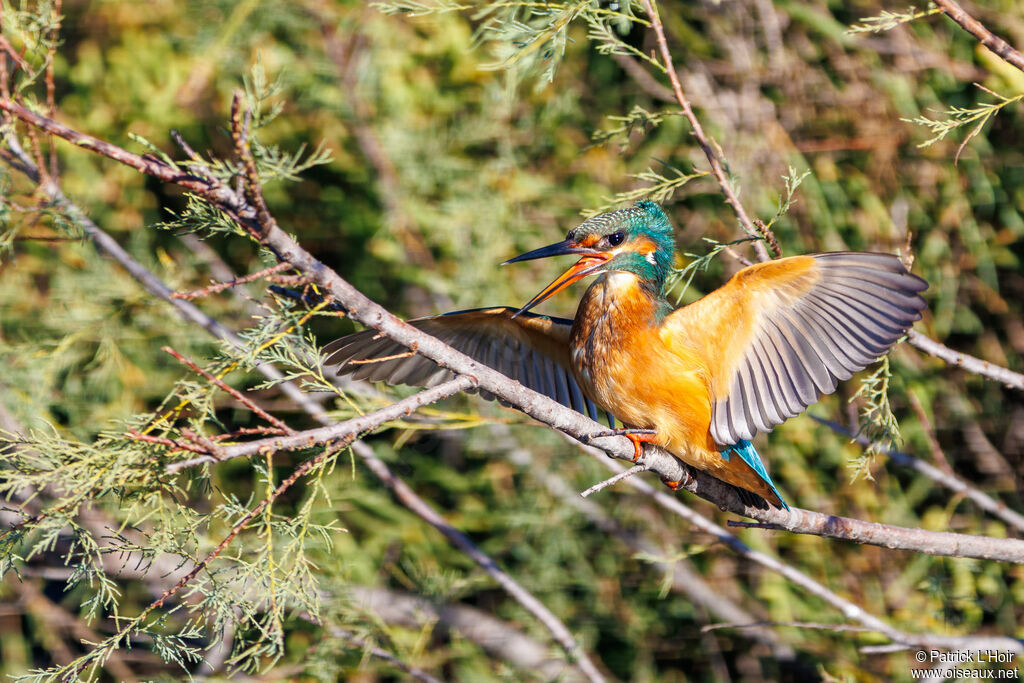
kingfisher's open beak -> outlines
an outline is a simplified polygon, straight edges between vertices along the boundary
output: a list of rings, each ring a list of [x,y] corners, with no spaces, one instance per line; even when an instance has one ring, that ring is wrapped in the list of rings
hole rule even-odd
[[[589,248],[583,247],[568,239],[561,242],[553,244],[528,252],[504,262],[502,265],[522,261],[568,254],[582,254],[583,256],[577,263],[551,283],[518,311],[514,315],[514,317],[531,309],[573,283],[594,272],[611,259],[612,254]]]

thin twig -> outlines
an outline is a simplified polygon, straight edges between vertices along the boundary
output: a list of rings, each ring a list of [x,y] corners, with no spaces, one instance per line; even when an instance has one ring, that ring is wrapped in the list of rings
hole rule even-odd
[[[165,346],[160,349],[167,353],[205,379],[233,397],[245,407],[283,433],[287,433],[291,431],[289,427],[278,418],[270,414],[249,398],[236,389],[206,370],[198,366],[195,362],[179,353],[169,346]]]
[[[0,50],[7,53],[12,59],[18,67],[27,72],[31,72],[31,66],[26,62],[21,54],[11,45],[6,36],[0,35]]]
[[[709,162],[712,173],[716,179],[727,202],[732,208],[745,232],[751,236],[759,236],[759,232],[753,223],[739,199],[726,173],[723,162],[706,135],[701,124],[684,93],[676,72],[663,27],[654,0],[642,0],[645,11],[651,19],[651,27],[655,34],[664,65],[676,100],[682,109],[692,128],[694,136]],[[758,241],[753,244],[760,261],[768,260],[767,250],[762,242]]]
[[[639,464],[612,477],[592,486],[579,494],[581,498],[586,498],[593,494],[598,492],[627,478],[649,470],[651,466],[644,464]]]
[[[229,459],[285,450],[298,450],[366,432],[390,421],[410,415],[417,409],[466,390],[474,386],[472,378],[460,376],[391,404],[380,410],[327,426],[298,432],[289,429],[287,435],[271,437],[239,444],[220,447],[222,458],[207,454],[187,460],[175,462],[166,466],[165,471],[173,474],[185,469],[207,463],[220,462]]]
[[[276,265],[248,275],[235,278],[229,281],[212,284],[204,288],[188,292],[173,292],[170,297],[177,299],[192,300],[220,292],[233,287],[260,279],[288,269],[292,266],[286,262],[276,264]]]
[[[415,353],[411,351],[400,353],[387,356],[376,358],[357,360],[349,360],[347,365],[356,365],[377,363],[411,357],[415,355]]]

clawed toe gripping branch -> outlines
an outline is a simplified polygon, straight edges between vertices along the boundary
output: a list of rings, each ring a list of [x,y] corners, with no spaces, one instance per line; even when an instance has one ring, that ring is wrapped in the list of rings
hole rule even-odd
[[[624,436],[631,442],[634,448],[634,454],[632,458],[632,462],[637,463],[643,455],[642,444],[647,443],[653,443],[656,430],[650,429],[643,429],[623,428],[607,430],[581,436],[579,440],[584,443],[589,443],[595,439],[618,436]]]
[[[250,173],[243,176],[244,191],[238,192],[216,178],[197,175],[165,161],[138,155],[74,130],[10,100],[0,99],[0,109],[29,126],[121,163],[163,181],[179,185],[228,214],[271,251],[348,311],[349,317],[374,329],[459,375],[473,378],[474,383],[534,418],[577,439],[602,431],[600,425],[546,397],[530,390],[453,349],[437,339],[407,324],[362,294],[330,268],[313,257],[279,227],[270,212],[251,203],[249,197],[261,195],[262,190]],[[1024,562],[1024,542],[893,527],[854,519],[834,517],[806,510],[793,510],[798,515],[776,510],[763,510],[746,504],[729,486],[700,471],[690,469],[661,449],[649,447],[644,459],[650,470],[666,481],[680,482],[679,487],[713,502],[721,508],[763,522],[777,524],[791,532],[812,534],[931,553]],[[233,118],[240,157],[250,156],[245,147],[246,137],[236,99]],[[636,457],[637,446],[610,444],[603,449],[612,456],[631,461]]]
[[[176,141],[191,161],[179,163],[153,155],[139,155],[72,129],[56,121],[52,103],[45,117],[4,93],[0,101],[7,125],[4,161],[34,179],[51,201],[68,205],[56,182],[55,156],[46,167],[35,143],[31,155],[24,155],[13,129],[14,119],[25,123],[33,141],[38,130],[182,188],[225,213],[280,262],[262,271],[185,294],[174,294],[127,258],[117,259],[157,295],[170,300],[184,316],[224,339],[233,338],[223,327],[187,302],[261,277],[296,278],[287,284],[315,288],[315,304],[341,311],[395,341],[451,370],[456,378],[367,415],[305,431],[294,430],[218,377],[168,348],[168,353],[266,422],[267,426],[209,436],[185,428],[172,437],[131,430],[125,437],[163,447],[171,458],[164,471],[171,475],[195,467],[239,457],[268,456],[283,450],[323,449],[300,464],[230,528],[220,543],[107,642],[122,643],[125,635],[197,578],[247,527],[262,516],[282,493],[351,444],[360,453],[357,436],[452,394],[469,389],[484,389],[543,423],[585,442],[605,436],[625,436],[632,443],[611,443],[602,451],[616,458],[641,463],[586,490],[583,497],[621,481],[715,537],[736,552],[786,577],[856,620],[904,645],[913,643],[955,648],[989,647],[1021,651],[1020,643],[1008,638],[977,639],[916,636],[896,630],[774,558],[754,551],[664,491],[653,491],[637,474],[652,470],[668,484],[687,490],[723,509],[758,520],[735,525],[811,534],[917,552],[1024,563],[1024,544],[1015,539],[989,538],[884,525],[797,509],[788,512],[750,507],[728,486],[686,466],[657,447],[642,448],[652,430],[593,431],[601,426],[510,380],[396,318],[313,257],[279,227],[267,206],[250,144],[250,117],[237,96],[232,105],[231,132],[238,164],[233,186],[209,173],[203,161],[178,135]],[[497,568],[490,559],[422,502],[370,452],[360,456],[399,498],[478,563],[548,628],[553,636],[591,681],[603,677],[579,646],[571,632]],[[644,0],[674,94],[689,122],[729,205],[746,231],[766,237],[774,254],[780,253],[770,229],[747,215],[732,185],[718,147],[705,135],[676,77],[665,35],[654,3]],[[946,348],[913,332],[910,343],[974,372],[971,357],[949,354]],[[987,367],[977,372],[1021,388],[1020,375]],[[117,244],[94,226],[88,232],[102,249],[117,254]],[[296,401],[308,400],[292,384],[282,384]],[[312,414],[324,419],[322,409],[303,404]],[[768,258],[763,243],[756,244],[760,258]],[[304,293],[296,298],[308,303],[314,298]]]

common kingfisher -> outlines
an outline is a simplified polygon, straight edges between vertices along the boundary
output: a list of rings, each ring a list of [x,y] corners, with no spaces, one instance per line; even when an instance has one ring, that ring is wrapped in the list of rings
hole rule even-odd
[[[922,314],[926,281],[910,273],[896,256],[880,253],[840,252],[795,256],[751,265],[737,272],[723,287],[677,310],[666,299],[665,285],[675,254],[673,229],[663,210],[653,202],[641,201],[633,206],[592,217],[568,232],[565,240],[512,258],[507,263],[571,254],[582,258],[521,308],[497,307],[459,311],[409,321],[412,325],[527,386],[597,420],[599,407],[622,422],[639,458],[643,442],[652,442],[694,467],[788,509],[751,442],[756,433],[771,431],[885,353]],[[453,375],[422,355],[404,356],[405,348],[371,329],[335,340],[326,346],[327,364],[356,379],[433,387]],[[526,313],[559,291],[589,275],[600,275],[585,292],[573,320]]]

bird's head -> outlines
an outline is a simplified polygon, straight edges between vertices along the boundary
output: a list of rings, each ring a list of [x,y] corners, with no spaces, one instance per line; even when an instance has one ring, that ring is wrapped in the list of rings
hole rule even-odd
[[[589,275],[610,271],[623,271],[635,274],[643,284],[660,292],[674,258],[674,241],[672,228],[666,215],[656,203],[642,200],[631,207],[602,214],[591,218],[569,231],[565,240],[523,254],[507,261],[503,265],[515,262],[568,254],[577,254],[582,256],[578,262],[538,294],[517,313],[525,312],[571,284]]]

